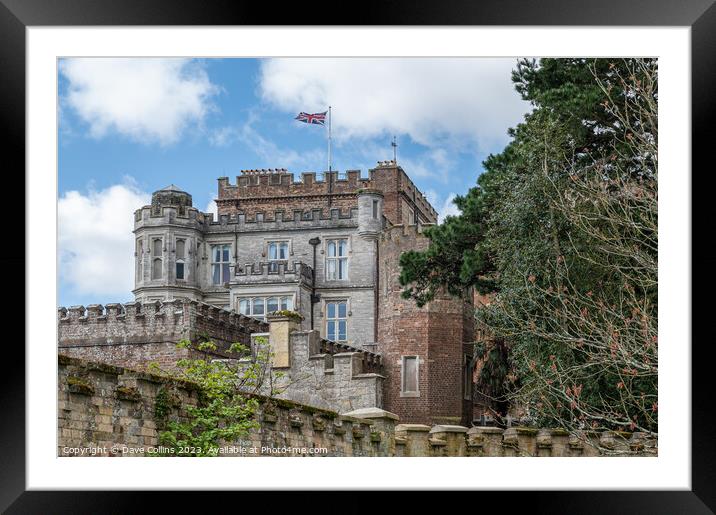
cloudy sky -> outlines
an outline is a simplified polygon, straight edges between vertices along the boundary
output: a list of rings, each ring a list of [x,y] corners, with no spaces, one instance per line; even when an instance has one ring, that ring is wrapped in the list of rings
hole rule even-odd
[[[320,126],[303,124],[293,119],[299,111],[321,112],[332,106],[334,170],[361,169],[365,173],[379,161],[392,158],[391,139],[397,136],[399,162],[443,217],[457,211],[451,200],[475,184],[487,154],[500,151],[508,141],[507,129],[515,125],[530,108],[515,92],[509,78],[515,59],[464,58],[406,59],[103,59],[67,59],[60,62],[59,75],[59,305],[67,305],[130,301],[133,284],[133,211],[149,201],[151,192],[173,183],[192,194],[195,207],[215,212],[216,178],[224,175],[233,179],[244,168],[286,168],[295,173],[327,170],[326,130]]]

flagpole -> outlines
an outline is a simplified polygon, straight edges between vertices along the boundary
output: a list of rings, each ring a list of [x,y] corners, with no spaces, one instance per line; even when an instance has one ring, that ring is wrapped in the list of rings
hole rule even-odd
[[[328,172],[332,171],[332,137],[331,130],[332,132],[331,123],[331,106],[329,106],[328,117]]]

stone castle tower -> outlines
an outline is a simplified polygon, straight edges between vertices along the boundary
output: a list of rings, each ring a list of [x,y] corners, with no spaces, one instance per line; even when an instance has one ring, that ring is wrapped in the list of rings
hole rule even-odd
[[[428,246],[422,228],[437,223],[437,213],[401,167],[392,161],[381,162],[364,177],[357,171],[302,174],[300,182],[285,170],[244,170],[232,185],[227,177],[218,178],[218,219],[193,207],[191,195],[172,185],[153,193],[151,204],[135,211],[136,272],[134,295],[140,303],[186,299],[203,302],[263,321],[269,313],[284,310],[297,311],[303,316],[300,330],[318,329],[320,337],[383,355],[383,408],[397,414],[403,422],[440,423],[466,423],[471,421],[471,376],[468,369],[473,338],[471,305],[451,297],[439,298],[422,308],[400,297],[398,260],[402,252]]]

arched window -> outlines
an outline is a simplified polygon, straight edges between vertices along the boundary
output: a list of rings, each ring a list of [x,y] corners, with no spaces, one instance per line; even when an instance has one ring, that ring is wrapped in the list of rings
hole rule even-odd
[[[154,258],[152,264],[152,279],[154,280],[161,279],[162,277],[162,260],[159,258]]]
[[[143,261],[144,257],[143,246],[143,242],[142,238],[137,240],[136,251],[137,256],[136,261],[137,266],[136,277],[137,282],[143,281]]]
[[[185,240],[179,238],[176,242],[176,279],[181,280],[185,280],[185,269],[184,265],[185,251]]]
[[[151,276],[152,280],[162,279],[162,255],[163,247],[161,238],[152,239],[151,252],[152,250],[152,271]]]

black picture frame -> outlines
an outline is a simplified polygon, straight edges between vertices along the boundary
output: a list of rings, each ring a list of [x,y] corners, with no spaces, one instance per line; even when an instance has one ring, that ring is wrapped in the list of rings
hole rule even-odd
[[[705,165],[713,145],[716,99],[716,0],[630,0],[570,1],[564,0],[521,1],[515,0],[371,1],[339,6],[336,2],[293,3],[271,4],[265,2],[146,0],[0,0],[0,115],[4,136],[0,141],[5,172],[3,179],[18,181],[10,191],[23,191],[27,199],[22,172],[25,168],[25,30],[27,26],[140,25],[407,25],[596,26],[691,26],[692,114],[692,168],[701,163],[706,174],[714,167]],[[175,502],[187,510],[197,501],[181,492],[109,492],[25,491],[25,352],[19,343],[19,292],[25,291],[18,270],[25,270],[25,230],[21,216],[10,217],[14,251],[0,253],[0,259],[12,300],[3,311],[5,334],[1,397],[0,507],[10,513],[139,513],[150,510],[148,502],[157,497],[167,510]],[[671,491],[472,492],[467,500],[467,510],[490,506],[522,507],[536,513],[713,513],[716,509],[716,440],[713,429],[714,416],[710,401],[712,368],[707,352],[712,340],[707,337],[692,343],[692,491]],[[291,504],[327,509],[337,501],[317,504],[315,494],[294,492],[290,499]],[[415,493],[401,502],[402,511],[423,504],[423,494]],[[693,320],[708,319],[705,311],[712,303],[706,302],[693,305]],[[217,506],[235,493],[213,493],[209,506]],[[371,508],[371,503],[346,502],[341,510],[357,510]],[[692,199],[692,207],[709,206]],[[688,170],[684,171],[685,180],[692,180]],[[50,267],[55,257],[45,256]],[[55,347],[48,341],[48,353]]]

